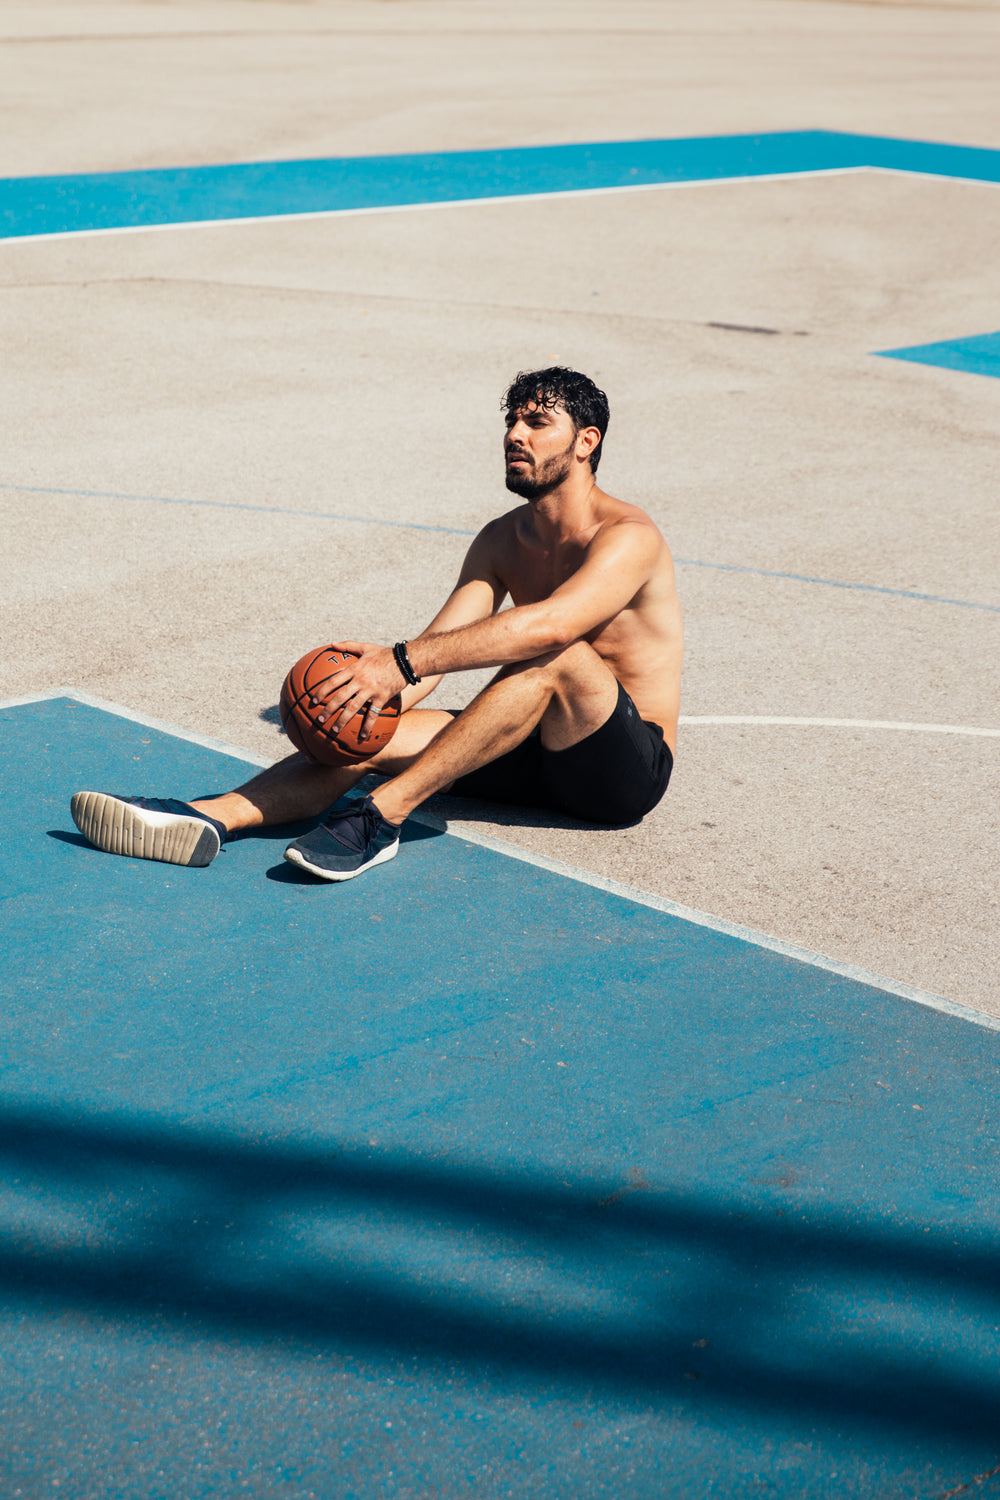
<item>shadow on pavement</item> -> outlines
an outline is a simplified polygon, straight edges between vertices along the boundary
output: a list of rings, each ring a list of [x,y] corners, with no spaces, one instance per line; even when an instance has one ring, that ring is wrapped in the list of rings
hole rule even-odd
[[[798,1203],[793,1210],[650,1188],[639,1174],[619,1184],[490,1170],[357,1145],[275,1145],[110,1116],[16,1107],[0,1113],[0,1163],[8,1184],[0,1247],[0,1279],[6,1298],[182,1327],[192,1337],[209,1333],[439,1361],[473,1374],[499,1370],[589,1391],[602,1388],[652,1401],[695,1402],[701,1412],[753,1407],[888,1431],[994,1441],[1000,1429],[1000,1371],[995,1357],[1000,1310],[1000,1255],[993,1239],[970,1233],[860,1220],[844,1210]]]

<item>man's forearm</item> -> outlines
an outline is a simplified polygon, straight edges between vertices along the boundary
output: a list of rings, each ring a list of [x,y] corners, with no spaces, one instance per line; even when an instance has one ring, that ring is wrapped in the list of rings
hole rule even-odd
[[[555,614],[546,603],[515,607],[488,618],[449,631],[427,634],[411,639],[407,644],[409,658],[417,677],[478,668],[499,666],[532,659],[567,644]]]
[[[348,641],[336,643],[350,658],[316,694],[313,702],[326,704],[334,734],[360,710],[376,713],[389,698],[402,690],[407,710],[423,699],[444,673],[481,667],[500,666],[541,656],[564,643],[556,623],[561,615],[546,602],[518,607],[447,630],[420,635],[408,641],[404,658],[399,648]]]

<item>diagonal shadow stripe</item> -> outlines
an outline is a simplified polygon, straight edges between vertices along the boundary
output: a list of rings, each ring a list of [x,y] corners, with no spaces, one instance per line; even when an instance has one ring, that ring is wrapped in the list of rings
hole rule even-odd
[[[8,1107],[0,1115],[0,1157],[8,1182],[0,1250],[0,1281],[6,1297],[183,1327],[193,1337],[207,1333],[422,1358],[592,1388],[597,1385],[652,1398],[682,1399],[696,1365],[699,1408],[753,1408],[819,1415],[886,1433],[917,1432],[991,1441],[1000,1423],[1000,1386],[989,1331],[1000,1318],[1000,1251],[987,1224],[926,1234],[919,1225],[865,1221],[847,1208],[798,1202],[792,1215],[782,1206],[654,1187],[643,1180],[556,1180],[541,1172],[514,1173],[343,1144],[277,1147],[139,1120],[43,1108]]]

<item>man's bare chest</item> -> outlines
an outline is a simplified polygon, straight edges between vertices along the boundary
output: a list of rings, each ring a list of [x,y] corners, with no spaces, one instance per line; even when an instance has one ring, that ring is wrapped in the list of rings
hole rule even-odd
[[[550,551],[519,549],[513,556],[505,560],[502,580],[513,603],[519,605],[538,603],[550,597],[579,570],[587,555],[586,546],[575,547]]]

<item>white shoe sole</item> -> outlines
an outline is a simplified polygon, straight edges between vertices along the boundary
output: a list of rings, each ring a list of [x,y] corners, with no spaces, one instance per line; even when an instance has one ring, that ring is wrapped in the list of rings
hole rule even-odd
[[[286,849],[284,856],[287,861],[326,881],[340,882],[348,880],[379,864],[386,862],[394,857],[398,851],[399,845],[398,840],[355,870],[343,872],[332,872],[309,862],[293,845]]]
[[[111,795],[85,791],[74,795],[71,802],[71,814],[78,829],[97,848],[108,853],[187,866],[208,866],[219,851],[221,844],[216,830],[209,824],[197,818],[139,808]]]

